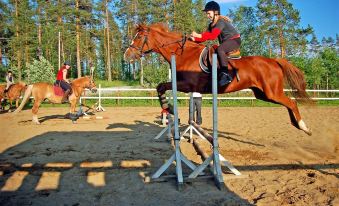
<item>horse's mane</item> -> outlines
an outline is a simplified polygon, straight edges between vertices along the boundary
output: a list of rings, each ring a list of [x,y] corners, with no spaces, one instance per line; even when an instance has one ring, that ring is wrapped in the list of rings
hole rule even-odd
[[[25,86],[26,86],[26,83],[21,81],[20,82],[19,80],[18,85]]]
[[[142,25],[138,25],[136,29],[136,32],[144,31],[148,31],[152,30],[160,33],[163,35],[173,38],[179,38],[177,39],[183,38],[184,33],[180,33],[175,31],[170,31],[168,24],[164,23],[155,23],[148,26],[143,24]],[[200,46],[202,45],[198,43],[193,41],[186,41],[188,42],[195,46],[199,45]]]
[[[72,85],[76,86],[82,83],[83,80],[84,82],[84,79],[88,79],[90,77],[88,76],[85,76],[78,78],[72,81]]]

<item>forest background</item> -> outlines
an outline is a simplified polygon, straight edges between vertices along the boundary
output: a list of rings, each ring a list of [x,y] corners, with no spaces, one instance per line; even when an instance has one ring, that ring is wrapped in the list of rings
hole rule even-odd
[[[202,9],[207,1],[201,0],[101,0],[0,0],[0,73],[2,81],[7,70],[13,71],[17,80],[32,83],[42,81],[54,82],[60,63],[67,61],[72,63],[71,78],[77,78],[84,75],[88,75],[90,64],[95,67],[95,75],[97,80],[103,80],[107,83],[114,81],[123,81],[147,87],[155,87],[158,83],[167,81],[169,64],[160,56],[156,54],[151,54],[134,63],[124,61],[123,55],[134,35],[134,29],[137,24],[149,24],[161,22],[166,23],[171,30],[188,35],[193,31],[202,32],[206,29],[208,22]],[[308,89],[339,89],[339,34],[334,37],[323,37],[320,41],[316,36],[311,24],[304,28],[300,26],[300,12],[287,0],[258,0],[254,7],[241,6],[220,12],[230,17],[242,36],[242,44],[241,48],[242,56],[253,55],[259,55],[269,57],[284,57],[291,61],[305,73]]]

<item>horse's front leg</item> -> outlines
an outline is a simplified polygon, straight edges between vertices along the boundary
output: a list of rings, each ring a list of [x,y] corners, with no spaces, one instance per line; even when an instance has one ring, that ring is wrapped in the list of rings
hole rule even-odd
[[[77,101],[77,99],[73,98],[75,99],[71,99],[70,102],[70,112],[69,117],[73,122],[74,124],[74,120],[75,122],[78,118],[78,117],[75,112],[76,105]]]
[[[16,99],[16,108],[20,107],[19,106],[19,99],[20,98]]]
[[[172,88],[172,83],[170,82],[166,82],[168,83],[161,83],[157,86],[156,90],[157,89],[158,96],[161,108],[162,108],[164,112],[165,111],[172,113],[169,108],[168,100],[166,98],[166,94],[165,94],[167,90],[171,90]]]
[[[166,94],[165,94],[167,90],[172,90],[172,82],[168,82],[166,83],[161,83],[157,86],[157,90],[159,99],[160,105],[164,111],[168,112],[171,114],[173,114],[173,109],[172,104],[171,106],[166,98]],[[188,83],[184,81],[177,81],[177,91],[185,92],[189,92],[191,91],[190,87]]]

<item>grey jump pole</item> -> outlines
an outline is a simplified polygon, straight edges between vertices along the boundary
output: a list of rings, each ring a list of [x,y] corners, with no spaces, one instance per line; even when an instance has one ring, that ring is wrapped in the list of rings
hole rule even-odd
[[[159,178],[170,166],[175,160],[176,164],[175,163],[176,170],[176,175],[178,190],[182,190],[184,181],[182,169],[182,162],[186,164],[190,169],[194,171],[197,167],[182,154],[180,148],[180,138],[179,134],[178,115],[177,94],[177,87],[176,68],[176,64],[175,57],[173,54],[171,57],[171,61],[172,83],[173,103],[174,117],[174,121],[173,125],[174,129],[174,141],[175,151],[169,159],[151,176],[152,180],[155,180]],[[169,120],[168,126],[172,125],[170,121]],[[199,175],[200,171],[197,175]],[[170,132],[170,127],[169,130]]]
[[[190,106],[189,112],[190,110],[189,117],[189,125],[180,136],[182,138],[189,130],[189,138],[190,142],[194,144],[195,147],[198,151],[204,157],[202,158],[207,158],[207,155],[200,148],[197,142],[193,138],[193,132],[197,134],[198,136],[199,137],[209,142],[213,147],[213,136],[212,136],[202,128],[193,121],[194,112],[193,107],[193,96],[191,93],[189,108]],[[237,176],[241,176],[242,174],[227,160],[219,153],[219,157],[220,159],[221,165],[228,168],[233,174]],[[213,115],[213,121],[217,121],[217,117]]]
[[[203,163],[194,170],[188,177],[189,178],[195,178],[209,165],[212,160],[213,162],[213,167],[212,171],[214,178],[215,183],[220,190],[224,190],[225,189],[220,162],[219,153],[218,135],[217,128],[218,123],[217,120],[218,119],[217,112],[217,97],[218,93],[217,82],[217,58],[216,54],[213,54],[212,71],[212,83],[213,105],[213,132],[212,147],[213,147],[212,151],[212,155],[211,155],[205,159]]]
[[[195,179],[200,175],[205,175],[203,171],[206,167],[210,165],[214,180],[217,186],[221,190],[225,189],[221,167],[220,160],[221,159],[224,165],[230,169],[235,175],[241,175],[241,173],[237,170],[227,161],[220,155],[219,151],[217,125],[218,125],[217,106],[217,94],[218,96],[217,87],[217,58],[216,54],[213,54],[212,83],[213,105],[213,137],[203,130],[203,129],[193,122],[193,104],[192,95],[191,98],[190,105],[191,109],[190,116],[190,124],[188,128],[186,128],[185,133],[190,129],[190,139],[192,140],[193,131],[195,131],[200,137],[209,141],[212,145],[213,149],[212,154],[208,157],[205,153],[205,159],[203,163],[197,167],[182,154],[180,150],[180,140],[183,135],[180,136],[179,132],[177,104],[177,86],[175,56],[172,55],[171,59],[172,75],[172,84],[173,102],[174,118],[173,122],[169,121],[168,128],[169,132],[172,125],[174,128],[174,137],[175,151],[173,155],[152,175],[152,180],[158,179],[168,168],[175,160],[176,164],[176,175],[178,187],[179,191],[183,187],[184,177],[183,177],[181,161],[185,163],[189,168],[193,170],[188,176],[187,181],[191,181]]]

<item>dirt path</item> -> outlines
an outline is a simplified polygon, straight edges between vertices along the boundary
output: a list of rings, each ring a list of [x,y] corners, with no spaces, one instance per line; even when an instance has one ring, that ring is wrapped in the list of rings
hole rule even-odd
[[[281,107],[267,108],[219,108],[219,134],[220,152],[246,177],[235,179],[231,174],[225,174],[226,191],[219,191],[211,180],[189,183],[182,192],[177,191],[175,181],[156,183],[145,183],[143,177],[154,173],[173,152],[171,144],[166,141],[154,141],[153,139],[163,128],[153,121],[159,114],[159,109],[142,107],[126,108],[111,108],[103,113],[96,114],[105,118],[98,120],[88,120],[80,119],[77,124],[71,124],[69,120],[63,119],[63,114],[67,113],[67,108],[43,108],[39,114],[42,125],[32,125],[31,120],[31,113],[27,110],[16,116],[9,114],[0,114],[0,205],[196,205],[339,205],[339,107],[301,107],[301,113],[306,123],[312,128],[313,136],[310,137],[290,125],[286,109]],[[202,160],[196,153],[191,144],[183,141],[181,147],[184,154],[194,162],[198,163]],[[203,108],[203,127],[210,132],[212,127],[211,108]],[[183,130],[188,116],[188,109],[180,108],[179,113]],[[202,142],[206,151],[210,151],[210,146],[206,143]]]

